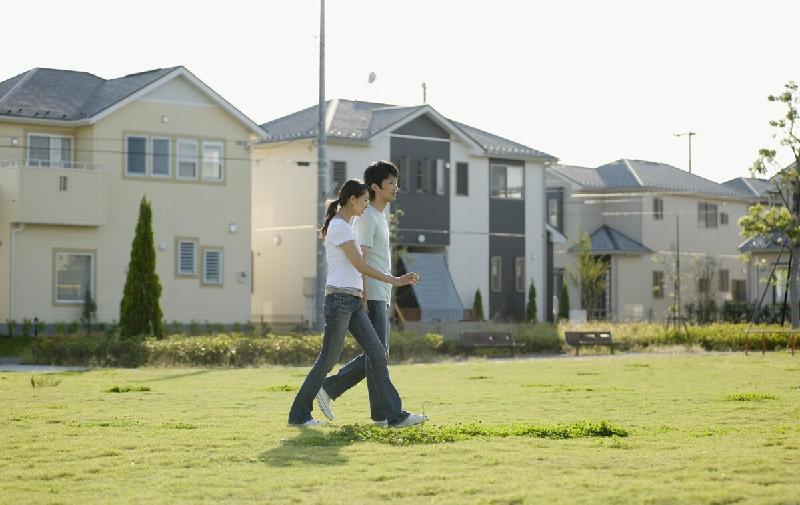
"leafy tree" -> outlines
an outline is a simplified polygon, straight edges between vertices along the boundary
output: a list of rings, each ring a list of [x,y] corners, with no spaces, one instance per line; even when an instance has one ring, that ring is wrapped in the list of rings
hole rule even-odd
[[[800,325],[800,290],[798,286],[800,259],[800,223],[798,219],[800,212],[800,178],[798,174],[800,163],[800,132],[798,126],[800,103],[800,95],[797,84],[793,81],[788,81],[780,94],[768,96],[768,101],[782,104],[785,108],[785,114],[778,119],[769,121],[770,126],[774,129],[773,136],[780,146],[789,150],[794,161],[789,167],[782,168],[777,161],[777,153],[775,149],[763,148],[759,150],[758,157],[750,169],[752,175],[765,175],[772,170],[776,171],[775,179],[787,206],[765,209],[760,205],[755,205],[750,208],[748,214],[739,220],[742,235],[747,238],[758,236],[780,235],[788,239],[791,256],[789,287],[789,294],[792,328],[797,329]]]
[[[120,307],[120,336],[125,337],[131,337],[149,335],[162,337],[162,320],[163,316],[159,302],[162,289],[159,278],[156,272],[156,253],[154,243],[152,227],[152,211],[150,203],[143,197],[140,204],[139,215],[132,246],[126,281]]]
[[[95,317],[97,309],[97,304],[93,299],[91,295],[91,291],[87,289],[85,294],[81,317],[81,321],[86,327],[86,331],[88,335],[91,331],[91,325]]]
[[[536,323],[537,321],[536,289],[533,280],[530,285],[528,296],[528,301],[526,307],[526,321],[532,323]]]
[[[558,316],[558,320],[567,320],[569,317],[569,300],[568,289],[566,283],[562,283],[561,290],[561,294],[559,300]]]
[[[475,321],[484,321],[485,319],[483,309],[483,304],[480,289],[477,289],[474,296],[473,307],[473,317]]]
[[[582,309],[589,310],[598,308],[605,292],[606,286],[606,277],[609,267],[608,263],[598,256],[593,254],[591,248],[591,241],[587,232],[582,232],[576,251],[576,270],[568,272],[571,282],[579,288]]]

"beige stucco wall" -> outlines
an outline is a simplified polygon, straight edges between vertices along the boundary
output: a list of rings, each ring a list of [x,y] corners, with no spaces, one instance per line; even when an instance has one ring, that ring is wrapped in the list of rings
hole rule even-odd
[[[228,323],[250,319],[250,160],[247,143],[255,134],[230,113],[207,99],[205,103],[155,100],[146,97],[127,105],[102,119],[92,127],[74,129],[76,160],[101,164],[107,183],[107,223],[96,226],[66,226],[28,225],[17,237],[18,274],[15,319],[36,315],[46,322],[76,320],[79,316],[80,306],[57,306],[52,303],[53,249],[88,249],[96,252],[97,320],[110,321],[117,319],[140,199],[145,196],[152,202],[154,239],[157,245],[157,269],[163,288],[161,303],[165,320],[187,322],[191,320]],[[175,138],[218,140],[224,141],[224,181],[220,183],[175,180]],[[172,141],[172,177],[168,179],[127,177],[124,173],[124,138],[127,133],[169,137]],[[189,237],[198,239],[198,278],[179,278],[175,276],[175,237]],[[223,286],[207,288],[201,284],[202,260],[200,252],[205,247],[223,248]],[[50,132],[54,129],[25,125],[24,130]],[[231,233],[228,226],[236,224],[236,231]],[[104,198],[99,189],[96,198]]]

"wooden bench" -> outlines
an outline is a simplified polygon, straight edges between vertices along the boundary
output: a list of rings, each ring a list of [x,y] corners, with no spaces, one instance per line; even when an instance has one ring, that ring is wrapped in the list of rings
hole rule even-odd
[[[610,331],[567,331],[565,333],[566,343],[576,348],[576,356],[579,355],[579,349],[581,345],[609,345],[612,355],[614,342]]]
[[[460,335],[460,341],[462,348],[472,350],[479,348],[510,348],[512,358],[515,354],[515,349],[523,345],[515,343],[513,336],[507,332],[462,332]]]

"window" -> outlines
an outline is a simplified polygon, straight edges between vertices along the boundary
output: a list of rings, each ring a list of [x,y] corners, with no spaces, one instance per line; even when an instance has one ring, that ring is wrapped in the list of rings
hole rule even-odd
[[[523,167],[519,166],[491,165],[490,174],[490,196],[496,198],[522,199],[523,189]]]
[[[490,275],[490,288],[492,292],[500,292],[502,289],[502,258],[499,256],[491,256]]]
[[[730,290],[729,273],[728,269],[719,269],[719,292],[727,292]]]
[[[514,276],[514,286],[516,292],[520,293],[524,292],[524,257],[515,257]]]
[[[416,160],[415,181],[415,188],[416,192],[424,192],[424,160]]]
[[[553,190],[547,192],[547,223],[561,232],[563,232],[563,190]]]
[[[31,166],[50,167],[71,167],[73,162],[72,137],[47,135],[29,134],[28,158],[28,162]]]
[[[68,188],[68,177],[66,176],[60,176],[59,179],[59,192],[66,192]]]
[[[468,196],[469,192],[468,164],[463,162],[458,162],[456,165],[456,195],[463,196]]]
[[[719,215],[720,223],[720,225],[727,226],[729,221],[728,214],[726,213],[721,212]]]
[[[652,295],[654,299],[664,299],[664,271],[652,271]]]
[[[55,251],[55,275],[54,298],[56,303],[83,303],[87,291],[91,292],[94,299],[93,286],[93,272],[94,254],[86,252],[65,252]]]
[[[205,249],[203,252],[203,284],[220,285],[223,283],[223,274],[222,270],[223,266],[223,252],[219,249]]]
[[[409,177],[409,173],[408,156],[401,156],[395,163],[398,169],[399,175],[398,179],[399,191],[405,192],[409,189],[410,185]]]
[[[197,179],[198,149],[198,142],[195,140],[179,139],[177,141],[177,177],[184,179]]]
[[[202,176],[203,180],[221,181],[223,178],[223,146],[222,142],[203,141],[202,146],[203,151],[202,158]]]
[[[655,220],[663,220],[663,200],[660,198],[653,198],[653,216]]]
[[[331,190],[333,195],[338,195],[339,191],[346,181],[346,162],[342,161],[335,161],[332,163],[331,178]]]
[[[169,138],[153,138],[151,141],[151,168],[153,176],[164,177],[171,177],[171,142]]]
[[[733,300],[737,302],[746,302],[746,285],[745,280],[741,279],[734,279],[731,284],[733,293]]]
[[[698,205],[698,227],[703,228],[717,228],[717,205],[701,202]]]
[[[558,223],[558,200],[554,198],[548,198],[548,223],[552,226],[557,227]]]
[[[197,241],[193,240],[178,240],[177,253],[177,275],[184,276],[195,276],[197,272]]]
[[[435,194],[440,195],[445,195],[445,161],[441,159],[436,159],[436,165],[435,180],[433,181],[434,189]]]
[[[142,176],[147,175],[147,138],[140,136],[128,136],[126,139],[126,175]]]
[[[710,286],[709,277],[698,277],[697,280],[697,287],[698,293],[705,294],[709,294]]]

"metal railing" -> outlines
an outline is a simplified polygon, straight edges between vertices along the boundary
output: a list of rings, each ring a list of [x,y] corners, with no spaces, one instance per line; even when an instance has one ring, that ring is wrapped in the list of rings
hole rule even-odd
[[[53,169],[54,170],[75,170],[102,171],[102,165],[95,163],[73,162],[52,162],[47,160],[23,159],[14,159],[12,160],[0,160],[0,168],[24,168],[29,167]]]

